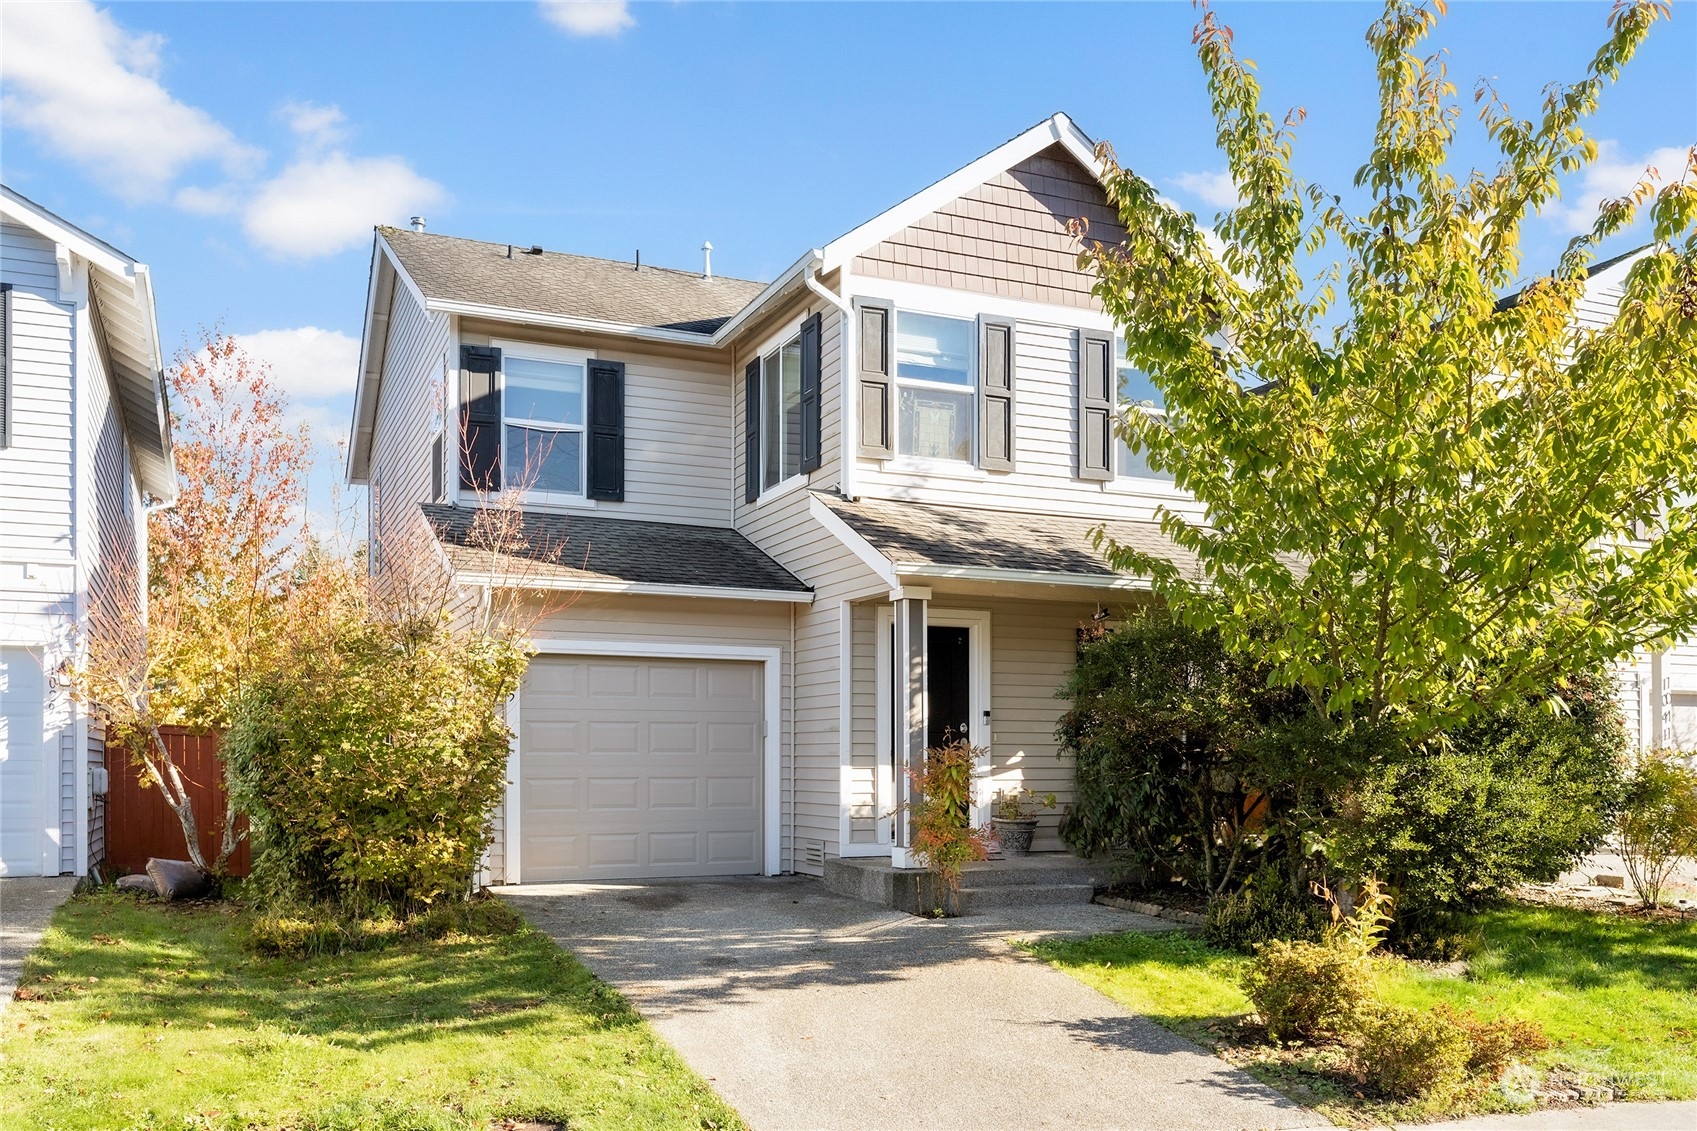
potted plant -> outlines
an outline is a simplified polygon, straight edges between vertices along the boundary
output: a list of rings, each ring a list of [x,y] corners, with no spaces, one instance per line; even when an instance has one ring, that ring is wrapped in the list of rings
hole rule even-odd
[[[1056,798],[1053,793],[1039,795],[1028,788],[996,792],[992,805],[992,826],[995,837],[1005,856],[1022,857],[1028,855],[1038,822],[1037,810],[1055,808]]]

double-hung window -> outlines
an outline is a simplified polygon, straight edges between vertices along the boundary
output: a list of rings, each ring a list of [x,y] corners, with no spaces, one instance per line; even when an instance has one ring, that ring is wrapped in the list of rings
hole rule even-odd
[[[1118,402],[1126,412],[1142,412],[1157,419],[1165,420],[1164,397],[1146,373],[1135,367],[1125,356],[1125,342],[1117,336],[1114,341],[1116,375],[1118,386]],[[1116,426],[1116,474],[1121,477],[1171,481],[1172,473],[1151,468],[1146,459],[1147,451],[1134,452]]]
[[[801,473],[802,409],[801,403],[802,353],[801,337],[799,333],[762,356],[760,389],[761,399],[760,414],[762,486],[767,489]]]
[[[899,310],[896,318],[895,361],[898,412],[897,449],[898,456],[972,463],[974,456],[977,381],[974,360],[975,321]]]
[[[504,486],[540,496],[584,497],[585,449],[584,443],[586,360],[573,356],[526,356],[508,348],[503,360],[504,384],[503,396],[504,444],[502,463]]]

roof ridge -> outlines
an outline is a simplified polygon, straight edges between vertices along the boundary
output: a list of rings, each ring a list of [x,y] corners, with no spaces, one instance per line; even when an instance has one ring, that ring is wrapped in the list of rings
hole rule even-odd
[[[377,230],[387,238],[390,234],[398,234],[404,237],[422,237],[456,241],[494,248],[509,247],[516,249],[542,245],[522,244],[515,242],[482,240],[448,233],[434,232],[419,232],[391,225],[377,225]],[[663,273],[706,282],[731,282],[763,287],[768,283],[757,280],[718,274],[707,276],[700,272],[668,266],[646,265],[643,270]],[[633,262],[567,251],[543,249],[546,254],[629,269],[633,268]]]

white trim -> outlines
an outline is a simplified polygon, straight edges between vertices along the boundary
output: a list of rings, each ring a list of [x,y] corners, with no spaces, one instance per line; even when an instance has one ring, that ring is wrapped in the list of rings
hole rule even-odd
[[[685,597],[809,604],[815,599],[812,591],[783,591],[746,588],[680,585],[633,582],[610,578],[587,577],[539,578],[515,582],[513,578],[466,572],[455,574],[456,581],[470,585],[545,591],[560,590],[658,597]]]
[[[477,303],[430,298],[425,305],[426,311],[481,318],[504,323],[572,330],[667,343],[683,343],[711,347],[715,344],[709,335],[687,331],[672,330]]]
[[[978,581],[1039,584],[1095,589],[1124,590],[1149,590],[1150,585],[1147,579],[1123,575],[1113,577],[1059,572],[1003,569],[988,567],[951,566],[919,562],[896,562],[893,569],[899,576],[936,580],[971,580]]]
[[[501,402],[501,433],[499,440],[503,479],[502,488],[506,490],[505,471],[514,463],[507,448],[510,427],[540,426],[532,429],[579,436],[579,472],[580,490],[576,492],[525,490],[520,492],[521,501],[540,505],[589,509],[595,507],[595,501],[587,498],[588,454],[587,420],[589,413],[589,362],[596,358],[595,352],[507,338],[491,338],[490,344],[501,351],[499,371]],[[547,364],[576,366],[582,370],[582,385],[580,395],[581,422],[575,425],[564,422],[522,420],[506,415],[509,402],[507,366],[509,358],[538,361]]]
[[[859,252],[881,242],[1002,171],[1059,142],[1085,167],[1100,177],[1102,169],[1095,156],[1093,143],[1065,114],[1057,113],[993,150],[827,244],[822,252],[826,271],[851,261]]]
[[[988,318],[1062,329],[1113,330],[1116,324],[1101,306],[1087,308],[1044,303],[902,281],[857,277],[854,299],[886,301],[900,310],[977,320],[981,315]]]
[[[838,602],[838,722],[839,744],[839,826],[838,847],[840,856],[850,856],[853,848],[880,848],[876,845],[852,845],[851,805],[853,773],[853,603],[846,599]]]
[[[891,589],[900,585],[893,564],[852,528],[816,495],[809,499],[809,510],[811,517],[848,549],[882,581]]]
[[[893,727],[891,689],[892,675],[892,657],[893,605],[885,604],[877,607],[875,614],[874,712],[875,752],[874,803],[877,822],[877,846],[881,853],[890,851],[893,840],[896,790],[893,769],[892,738]]]
[[[522,778],[521,738],[522,715],[520,699],[523,684],[506,703],[505,718],[510,731],[509,750],[507,764],[507,789],[504,796],[504,846],[502,883],[518,883],[521,872],[521,805],[520,790]]]
[[[818,274],[822,252],[816,248],[808,251],[775,279],[758,295],[717,329],[708,339],[714,347],[723,346],[740,332],[743,326],[760,314],[769,303],[783,296],[810,274]]]
[[[988,482],[991,478],[991,473],[969,461],[903,455],[880,461],[886,473],[917,476],[929,479],[943,478],[974,482]],[[976,404],[976,391],[972,392]]]
[[[762,873],[769,876],[780,874],[782,842],[782,648],[773,646],[703,644],[684,642],[658,642],[557,639],[533,640],[532,646],[538,655],[615,656],[666,659],[712,659],[762,663],[763,669],[763,711],[764,723],[762,832]],[[519,882],[516,868],[507,882]]]
[[[756,506],[782,497],[807,484],[811,473],[800,471],[769,486],[765,485],[765,461],[768,438],[767,411],[769,382],[766,367],[767,353],[780,354],[793,338],[799,345],[802,324],[810,315],[804,312],[780,329],[767,335],[752,352],[749,360],[760,366],[759,442],[757,480],[761,485],[760,492],[752,505]],[[747,435],[747,419],[750,407],[746,399],[746,371],[744,377],[744,416],[742,436]],[[783,403],[781,385],[779,392],[779,406]],[[733,420],[733,439],[736,432]],[[780,452],[780,465],[784,455]],[[744,467],[745,476],[750,470]],[[796,459],[799,467],[799,451]],[[779,369],[781,381],[781,359]]]
[[[35,231],[44,238],[65,248],[103,270],[133,283],[137,262],[99,238],[63,220],[9,187],[0,185],[0,213]]]

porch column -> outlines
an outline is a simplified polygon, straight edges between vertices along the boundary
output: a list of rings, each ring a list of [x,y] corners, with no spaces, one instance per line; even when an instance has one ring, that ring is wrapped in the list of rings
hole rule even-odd
[[[911,805],[917,796],[904,768],[922,771],[927,743],[928,721],[926,695],[927,677],[927,606],[932,592],[927,588],[906,586],[891,590],[890,598],[893,606],[891,746],[895,763],[895,795],[900,808],[894,824],[891,859],[894,867],[919,867],[911,848],[913,827]]]

